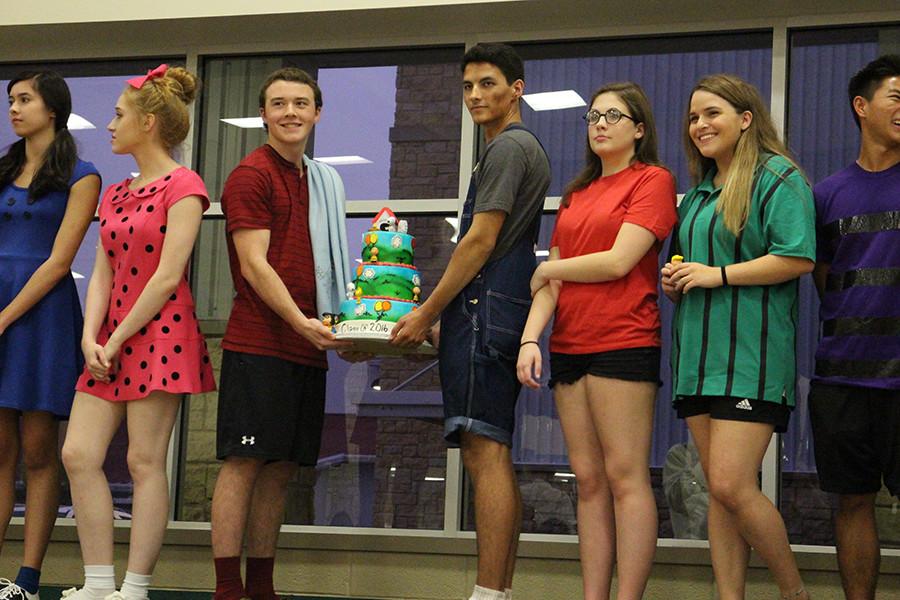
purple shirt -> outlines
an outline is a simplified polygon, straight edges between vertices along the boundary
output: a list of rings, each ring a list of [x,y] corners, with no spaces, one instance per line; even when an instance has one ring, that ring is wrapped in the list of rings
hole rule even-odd
[[[900,163],[880,172],[867,172],[854,163],[824,180],[814,188],[817,216],[817,260],[830,266],[820,310],[823,331],[816,356],[816,379],[829,383],[888,389],[900,389]]]

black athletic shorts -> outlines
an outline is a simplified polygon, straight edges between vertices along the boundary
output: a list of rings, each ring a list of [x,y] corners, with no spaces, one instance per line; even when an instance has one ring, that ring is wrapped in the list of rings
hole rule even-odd
[[[682,419],[693,416],[709,414],[712,419],[726,420],[772,424],[775,432],[781,433],[786,432],[791,413],[791,408],[783,404],[767,401],[728,396],[679,396],[676,400],[675,405],[677,416]]]
[[[551,353],[550,360],[550,376],[549,387],[553,388],[557,384],[572,384],[588,374],[600,377],[640,382],[653,382],[660,386],[660,359],[661,353],[659,347],[640,347],[587,354],[573,354]]]
[[[217,427],[217,458],[224,459],[231,456],[258,458],[268,461],[287,461],[310,466],[317,464],[323,427],[326,389],[326,370],[299,364],[279,358],[223,350],[219,393]]]
[[[809,392],[809,403],[817,468],[820,485],[824,491],[840,494],[865,494],[876,493],[881,489],[882,479],[893,496],[900,496],[900,390],[893,390],[829,384],[813,381]]]

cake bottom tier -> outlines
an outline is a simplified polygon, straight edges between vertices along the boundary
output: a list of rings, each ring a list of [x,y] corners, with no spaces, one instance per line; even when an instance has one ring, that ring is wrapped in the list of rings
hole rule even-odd
[[[354,341],[354,351],[382,355],[391,355],[416,353],[425,354],[436,354],[436,349],[426,342],[415,348],[403,348],[390,344],[389,338],[397,320],[417,307],[416,303],[393,299],[389,300],[363,297],[358,304],[356,300],[342,301],[340,321],[333,327],[337,339]]]

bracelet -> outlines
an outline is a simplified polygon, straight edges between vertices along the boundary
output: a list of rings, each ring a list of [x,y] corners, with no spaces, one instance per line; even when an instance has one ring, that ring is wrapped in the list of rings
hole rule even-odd
[[[726,273],[726,268],[725,266],[721,266],[721,270],[722,286],[727,286],[729,285]]]
[[[531,344],[540,345],[538,341],[533,340],[529,340],[520,343],[520,348],[528,344]]]

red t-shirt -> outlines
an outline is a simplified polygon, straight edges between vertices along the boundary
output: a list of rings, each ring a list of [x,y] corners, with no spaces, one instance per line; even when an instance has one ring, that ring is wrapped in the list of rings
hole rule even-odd
[[[626,276],[613,281],[594,283],[564,282],[559,295],[550,343],[550,351],[568,354],[582,354],[660,345],[660,322],[657,302],[658,254],[662,241],[667,237],[677,220],[674,177],[664,168],[635,163],[628,168],[611,176],[598,178],[587,187],[571,194],[569,206],[559,211],[550,247],[558,247],[561,260],[611,249],[623,223],[632,223],[651,231],[658,241]]]
[[[227,242],[231,272],[236,292],[233,306],[222,344],[225,349],[252,354],[272,356],[309,366],[327,368],[326,355],[297,333],[262,300],[242,275],[232,236],[236,229],[269,229],[271,236],[266,258],[284,283],[300,310],[308,317],[316,317],[316,287],[313,258],[309,232],[309,194],[306,174],[281,156],[268,144],[248,154],[227,178],[221,201],[226,220]]]

